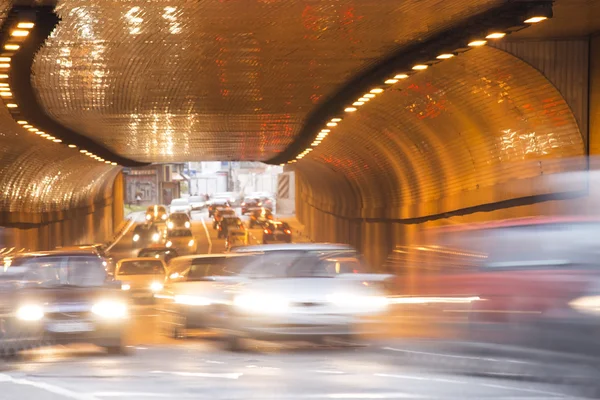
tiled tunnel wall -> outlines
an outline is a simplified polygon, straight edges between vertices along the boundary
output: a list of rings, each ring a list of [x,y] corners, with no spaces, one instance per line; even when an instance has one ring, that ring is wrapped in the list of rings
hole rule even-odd
[[[576,158],[587,154],[585,135],[565,97],[538,69],[503,50],[486,47],[469,52],[407,79],[397,90],[388,90],[355,113],[348,115],[318,148],[296,165],[297,185],[297,214],[314,240],[344,242],[355,244],[373,265],[381,266],[394,246],[414,242],[423,229],[430,226],[572,211],[582,200],[550,201],[521,206],[515,199],[533,196],[536,200],[558,191],[577,192],[583,188],[576,184],[555,186],[549,178],[553,173],[583,169],[586,165]],[[594,146],[593,130],[598,127],[591,126],[590,147]],[[598,112],[597,103],[591,103],[592,114]],[[591,79],[592,91],[598,80]]]

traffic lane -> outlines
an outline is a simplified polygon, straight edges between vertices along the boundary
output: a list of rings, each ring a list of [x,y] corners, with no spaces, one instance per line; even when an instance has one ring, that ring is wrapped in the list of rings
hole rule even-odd
[[[413,398],[525,399],[574,398],[568,389],[548,384],[519,382],[509,382],[504,380],[444,374],[389,363],[385,357],[368,349],[306,349],[294,351],[283,351],[240,353],[225,352],[203,342],[191,342],[176,346],[158,346],[138,347],[131,357],[79,355],[59,361],[26,361],[13,365],[11,370],[0,373],[0,387],[5,399],[42,399],[50,398],[91,400],[108,399],[190,398],[199,399],[387,399]],[[49,397],[61,393],[63,397]]]

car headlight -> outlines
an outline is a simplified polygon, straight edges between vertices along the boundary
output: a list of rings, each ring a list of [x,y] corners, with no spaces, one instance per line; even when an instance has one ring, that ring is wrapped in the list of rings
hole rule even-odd
[[[180,274],[177,272],[173,273],[168,277],[171,279],[176,279],[180,277]]]
[[[194,245],[195,241],[193,239],[188,242],[188,246],[191,247]]]
[[[166,242],[165,245],[166,247],[170,248],[172,246],[172,242],[170,240]]]
[[[156,234],[153,234],[152,239],[154,242],[158,242],[160,238],[160,235],[158,233],[154,233]]]
[[[150,289],[154,292],[157,292],[162,290],[164,286],[163,285],[162,283],[158,282],[154,282],[150,285]]]
[[[168,230],[169,229],[173,229],[174,227],[174,223],[170,221],[167,223]]]
[[[353,311],[383,311],[388,305],[388,299],[384,296],[375,296],[361,295],[350,293],[335,293],[329,296],[328,295],[328,300],[336,306],[340,307],[347,308]]]
[[[176,295],[174,299],[176,303],[180,304],[198,306],[206,306],[211,305],[211,301],[208,299],[196,296],[186,295]]]
[[[151,215],[147,214],[146,216],[146,220],[149,220],[153,217]]]
[[[127,317],[127,307],[125,303],[113,300],[104,300],[93,305],[91,311],[95,314],[103,318],[112,319],[121,319]]]
[[[246,295],[239,295],[234,298],[234,305],[238,308],[245,311],[262,314],[281,314],[286,312],[289,308],[289,302],[284,298],[278,296],[251,294]]]
[[[163,214],[162,217],[163,220],[166,220],[167,219],[167,215],[165,214]]]
[[[16,310],[16,314],[17,318],[23,321],[37,321],[41,320],[44,316],[44,311],[41,306],[33,305],[25,305]]]
[[[135,234],[133,237],[133,241],[135,242],[139,241],[140,237],[139,234]]]
[[[122,283],[121,288],[123,291],[127,291],[131,289],[131,288],[130,284],[123,284]]]
[[[568,304],[574,309],[578,311],[583,313],[596,315],[600,315],[600,296],[586,296],[575,299]]]
[[[186,227],[184,228],[188,228],[188,230],[191,226],[190,222],[188,221],[186,221],[184,225]]]

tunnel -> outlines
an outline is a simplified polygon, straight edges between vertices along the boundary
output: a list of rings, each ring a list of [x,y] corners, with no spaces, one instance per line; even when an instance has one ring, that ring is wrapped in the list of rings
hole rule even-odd
[[[76,243],[107,241],[124,225],[121,169],[164,162],[245,160],[281,165],[296,174],[296,214],[312,240],[353,244],[375,265],[381,265],[395,246],[412,242],[421,227],[535,214],[559,207],[568,191],[584,196],[577,187],[558,190],[543,184],[547,175],[586,168],[572,158],[597,154],[600,42],[594,34],[598,29],[598,4],[591,0],[578,1],[594,12],[584,17],[570,1],[420,1],[384,2],[377,0],[355,2],[260,0],[248,2],[240,14],[238,1],[178,1],[126,2],[113,0],[9,1],[0,2],[1,41],[4,73],[0,76],[3,103],[0,107],[0,222],[3,248],[36,250]],[[542,14],[540,24],[525,21]]]

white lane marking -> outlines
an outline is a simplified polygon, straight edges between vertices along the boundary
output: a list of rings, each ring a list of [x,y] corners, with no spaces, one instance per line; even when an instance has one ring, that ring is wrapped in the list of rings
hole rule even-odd
[[[67,398],[78,400],[98,400],[98,398],[90,394],[86,394],[78,393],[62,387],[54,385],[44,382],[39,382],[26,379],[19,378],[15,378],[9,375],[4,374],[0,374],[0,382],[5,382],[12,383],[17,385],[28,386],[34,387],[58,395],[63,396]]]
[[[206,363],[215,364],[223,364],[225,363],[221,361],[209,360],[205,360]]]
[[[211,254],[212,248],[212,243],[208,229],[205,222],[204,218],[201,215],[201,221],[206,234],[207,239],[209,244],[207,254]]]
[[[313,371],[317,373],[330,374],[344,374],[344,372],[343,371],[331,370],[315,370]]]
[[[394,347],[384,347],[381,349],[385,350],[415,354],[429,355],[446,357],[450,358],[465,359],[477,360],[494,361],[500,361],[499,359],[489,358],[477,357],[463,356],[440,353],[428,352],[410,350],[393,348]],[[520,361],[514,360],[503,360],[507,362],[520,363],[525,363]]]
[[[199,398],[197,394],[186,394],[178,393],[175,395],[172,393],[164,393],[142,392],[93,392],[92,395],[105,398],[108,397],[116,397],[121,398],[125,397],[144,398],[195,398],[195,399]]]
[[[172,371],[151,371],[151,373],[156,374],[167,374],[179,376],[192,377],[202,377],[213,378],[232,379],[236,380],[244,374],[242,373],[208,373],[194,372]]]
[[[392,393],[342,393],[320,394],[306,396],[309,398],[316,398],[339,399],[394,399],[403,398],[420,399],[429,398],[421,395],[411,394],[404,392],[396,392]]]
[[[527,392],[547,395],[551,395],[557,397],[565,397],[565,395],[560,393],[541,390],[533,389],[529,389],[517,387],[501,385],[493,384],[488,384],[482,383],[479,385],[483,386],[493,388],[509,390]]]
[[[375,373],[374,376],[385,377],[414,380],[427,381],[433,382],[448,383],[464,384],[468,384],[468,382],[464,381],[448,379],[441,378],[427,377],[422,377],[411,375],[388,374],[380,373]]]
[[[115,240],[111,245],[106,248],[106,252],[109,252],[128,232],[131,228],[136,222],[138,215],[131,217],[128,224],[121,234]]]

